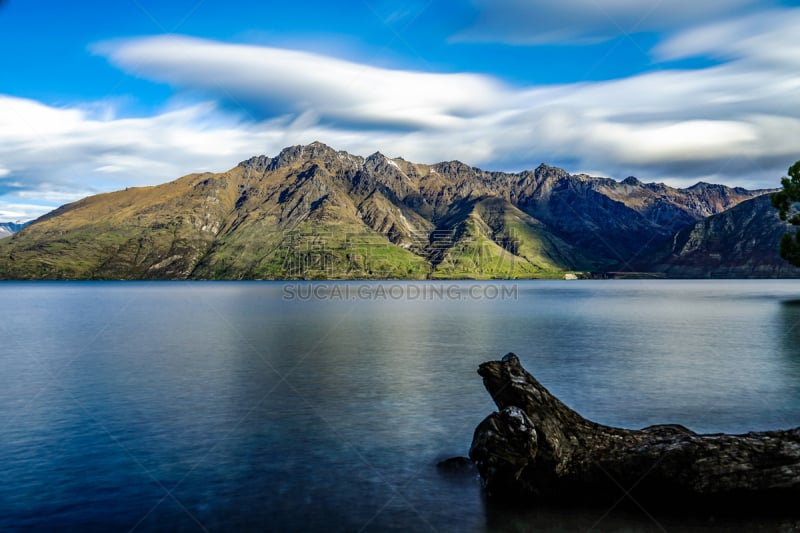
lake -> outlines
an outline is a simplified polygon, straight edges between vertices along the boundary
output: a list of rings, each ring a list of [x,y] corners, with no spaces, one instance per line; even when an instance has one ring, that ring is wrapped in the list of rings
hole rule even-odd
[[[532,374],[573,409],[598,422],[633,428],[659,423],[678,423],[700,432],[740,432],[800,426],[800,281],[685,281],[611,280],[607,281],[436,282],[0,282],[0,530],[75,530],[474,531],[731,529],[730,521],[666,516],[640,509],[514,509],[485,499],[474,475],[439,472],[435,463],[447,457],[467,454],[475,426],[495,408],[476,371],[478,364],[514,351]],[[781,524],[762,520],[746,526],[769,529]]]

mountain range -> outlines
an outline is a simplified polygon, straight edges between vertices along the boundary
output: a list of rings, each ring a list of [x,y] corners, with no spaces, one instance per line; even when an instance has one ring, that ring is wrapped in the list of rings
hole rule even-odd
[[[26,223],[4,222],[0,222],[0,239],[9,236],[18,231],[27,225]]]
[[[317,143],[285,148],[276,157],[255,156],[222,173],[191,174],[162,185],[134,188],[92,196],[61,207],[0,242],[0,279],[235,279],[562,278],[569,272],[609,273],[653,272],[672,277],[793,276],[795,271],[777,256],[778,240],[787,227],[769,205],[768,190],[752,190],[702,183],[682,189],[629,177],[621,181],[578,174],[542,164],[534,170],[512,173],[486,171],[455,161],[424,165],[376,153],[364,158]]]
[[[779,218],[778,212],[771,204],[769,195],[763,195],[742,203],[728,210],[701,220],[677,232],[656,255],[658,259],[651,265],[651,269],[661,271],[669,277],[690,278],[712,277],[729,278],[777,278],[800,277],[800,270],[779,257],[778,248],[781,238],[792,226]]]

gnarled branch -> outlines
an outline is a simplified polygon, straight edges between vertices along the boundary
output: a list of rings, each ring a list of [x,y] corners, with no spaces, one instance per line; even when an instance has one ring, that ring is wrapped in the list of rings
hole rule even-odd
[[[582,501],[603,502],[631,496],[635,501],[664,504],[731,505],[739,501],[760,505],[795,506],[800,496],[800,428],[742,434],[698,434],[680,425],[661,425],[635,430],[605,426],[586,419],[560,401],[522,367],[517,356],[510,353],[501,360],[483,363],[478,371],[500,411],[491,414],[476,428],[470,452],[490,495],[504,494],[532,501],[552,500],[568,502]]]

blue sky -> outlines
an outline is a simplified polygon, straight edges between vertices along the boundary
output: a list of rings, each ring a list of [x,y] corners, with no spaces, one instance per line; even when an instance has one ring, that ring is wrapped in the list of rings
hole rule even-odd
[[[4,0],[0,6],[0,220],[26,220],[86,195],[133,186],[161,183],[195,171],[222,171],[255,154],[275,155],[284,146],[317,140],[362,156],[377,151],[424,163],[456,159],[487,169],[517,171],[544,163],[621,180],[629,175],[684,187],[700,180],[752,187],[772,187],[800,155],[800,12],[797,2],[738,0],[439,0],[327,2],[251,2],[210,0],[82,2]]]

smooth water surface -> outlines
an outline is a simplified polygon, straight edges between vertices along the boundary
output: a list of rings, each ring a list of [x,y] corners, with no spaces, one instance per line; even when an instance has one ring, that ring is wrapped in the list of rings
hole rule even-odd
[[[657,423],[679,423],[701,432],[739,432],[800,426],[800,281],[528,281],[492,283],[386,283],[168,282],[0,283],[0,529],[138,530],[417,531],[682,529],[687,523],[645,512],[535,509],[524,513],[486,501],[474,476],[442,473],[435,466],[439,459],[467,453],[475,426],[495,408],[475,371],[481,362],[515,351],[527,369],[570,406],[598,422],[634,428]],[[700,524],[699,529],[730,528],[730,524]]]

